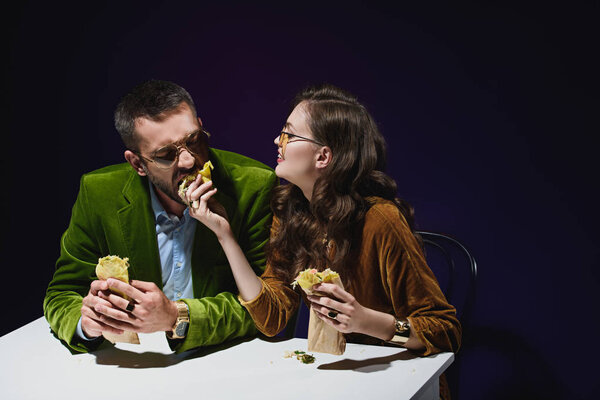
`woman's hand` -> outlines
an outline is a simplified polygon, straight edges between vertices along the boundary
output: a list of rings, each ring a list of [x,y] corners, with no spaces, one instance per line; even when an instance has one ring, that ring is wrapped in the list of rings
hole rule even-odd
[[[262,289],[262,283],[248,262],[245,255],[234,236],[230,226],[225,208],[215,199],[211,197],[217,192],[216,188],[212,189],[212,181],[202,184],[200,175],[189,187],[186,193],[186,201],[190,204],[189,211],[190,215],[205,225],[215,233],[223,249],[228,260],[237,286],[242,299],[249,301],[257,297]]]
[[[229,222],[225,208],[215,199],[211,197],[217,192],[217,188],[212,188],[212,181],[201,184],[201,175],[189,187],[185,195],[187,203],[190,204],[189,211],[190,215],[202,223],[210,229],[220,238],[231,233]]]
[[[343,333],[347,333],[356,332],[363,333],[363,327],[367,318],[367,309],[360,304],[352,295],[337,285],[329,283],[322,283],[312,287],[313,291],[317,291],[326,295],[324,296],[307,296],[312,308],[316,313],[319,318],[339,331]]]
[[[342,333],[360,333],[375,337],[385,341],[391,340],[395,332],[395,319],[393,315],[382,312],[363,306],[347,291],[336,285],[328,283],[322,283],[317,285],[313,286],[313,290],[323,293],[326,296],[307,296],[313,309],[318,317],[326,323]],[[415,348],[422,345],[419,340],[415,338],[411,344]]]

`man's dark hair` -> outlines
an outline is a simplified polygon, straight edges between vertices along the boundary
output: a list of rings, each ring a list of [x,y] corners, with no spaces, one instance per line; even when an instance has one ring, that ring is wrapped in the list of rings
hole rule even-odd
[[[170,115],[171,112],[179,108],[183,102],[189,106],[195,118],[197,114],[194,103],[189,93],[182,87],[172,82],[157,80],[151,80],[142,83],[136,86],[122,98],[115,111],[114,117],[115,123],[115,127],[119,133],[126,147],[134,151],[138,151],[138,142],[135,131],[135,123],[136,119],[142,117],[150,119],[154,121],[161,121]]]

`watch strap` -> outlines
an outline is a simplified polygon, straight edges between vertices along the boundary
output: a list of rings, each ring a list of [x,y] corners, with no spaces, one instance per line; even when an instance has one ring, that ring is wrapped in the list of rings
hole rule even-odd
[[[177,333],[179,327],[183,324],[188,325],[190,320],[189,317],[189,309],[186,303],[180,300],[175,302],[177,309],[178,314],[175,322],[171,330],[166,332],[168,339],[181,339],[185,338],[185,334],[181,335]]]

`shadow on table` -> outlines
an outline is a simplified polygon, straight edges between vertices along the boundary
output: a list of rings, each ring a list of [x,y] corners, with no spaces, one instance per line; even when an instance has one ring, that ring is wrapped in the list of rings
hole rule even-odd
[[[132,368],[136,369],[155,368],[162,368],[174,365],[183,361],[206,356],[251,340],[253,338],[246,338],[244,339],[238,339],[219,345],[203,347],[186,351],[178,354],[174,353],[167,354],[156,352],[147,352],[141,353],[120,349],[107,342],[95,351],[90,353],[96,357],[96,364],[103,365],[112,365],[121,368]]]
[[[388,369],[393,361],[402,360],[410,360],[416,358],[418,356],[407,351],[402,351],[395,354],[382,357],[371,358],[364,360],[359,360],[345,359],[331,363],[318,366],[317,369],[324,370],[354,370],[354,371],[367,373],[380,371]]]

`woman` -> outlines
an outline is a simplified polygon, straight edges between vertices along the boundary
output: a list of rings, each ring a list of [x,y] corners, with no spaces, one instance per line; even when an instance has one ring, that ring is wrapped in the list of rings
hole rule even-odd
[[[324,269],[328,267],[340,274],[345,290],[332,284],[322,283],[315,289],[328,295],[323,297],[308,296],[306,300],[322,320],[346,334],[349,340],[369,343],[389,341],[397,334],[406,337],[404,346],[423,355],[444,351],[456,351],[460,344],[461,329],[453,307],[448,304],[424,258],[420,244],[413,231],[413,218],[411,208],[396,197],[396,184],[385,172],[385,142],[368,112],[352,95],[332,86],[325,85],[307,89],[298,95],[282,132],[275,140],[279,155],[275,173],[290,183],[276,188],[272,198],[273,221],[270,240],[266,250],[268,267],[261,277],[256,276],[234,238],[226,218],[216,213],[213,196],[217,189],[210,189],[211,183],[194,182],[186,194],[188,203],[200,199],[199,207],[189,212],[216,234],[230,263],[240,294],[241,303],[246,307],[261,332],[271,337],[282,330],[299,305],[300,295],[289,286],[299,272],[307,268]]]

